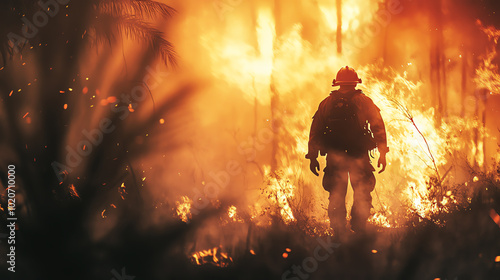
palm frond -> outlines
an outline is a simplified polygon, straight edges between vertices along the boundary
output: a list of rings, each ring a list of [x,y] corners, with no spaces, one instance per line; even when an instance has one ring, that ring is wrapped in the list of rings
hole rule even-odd
[[[146,44],[154,54],[161,57],[166,64],[175,67],[176,65],[176,55],[173,46],[170,42],[163,38],[163,32],[153,27],[149,23],[134,16],[126,15],[101,14],[95,28],[95,36],[98,41],[102,41],[106,40],[110,42],[115,40],[115,35],[124,36]]]
[[[21,29],[22,25],[21,18],[23,17],[27,10],[24,6],[24,3],[15,1],[2,1],[0,4],[0,52],[2,59],[0,66],[1,67],[5,66],[7,58],[12,56],[15,52],[13,51],[16,49],[21,49],[22,45],[17,45],[18,42],[11,42],[12,34],[22,37]]]
[[[99,2],[98,7],[99,11],[102,12],[115,15],[127,15],[136,16],[142,18],[146,18],[165,17],[163,18],[170,17],[176,10],[165,4],[156,1],[150,0],[106,0]]]

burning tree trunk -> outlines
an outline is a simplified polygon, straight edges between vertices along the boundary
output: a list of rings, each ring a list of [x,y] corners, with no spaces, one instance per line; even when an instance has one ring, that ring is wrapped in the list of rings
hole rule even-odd
[[[446,115],[447,108],[446,107],[447,100],[446,81],[446,68],[444,67],[443,40],[444,42],[443,33],[443,23],[442,0],[438,0],[434,1],[429,1],[429,9],[431,33],[430,67],[431,65],[430,76],[432,90],[431,92],[436,99],[437,115],[438,123],[440,123],[442,117]]]
[[[382,51],[383,63],[386,64],[387,62],[387,52],[388,34],[389,24],[385,25],[384,24],[383,38],[384,36],[383,43]],[[388,8],[387,1],[384,1],[384,2],[380,4],[379,9],[387,11]]]
[[[338,53],[342,53],[342,0],[336,0],[337,20],[337,32],[336,36],[337,50]]]
[[[281,124],[281,120],[278,114],[279,98],[279,93],[275,87],[274,78],[274,74],[271,77],[271,83],[270,87],[271,95],[271,115],[273,130],[278,132]],[[271,165],[271,172],[272,174],[277,170],[278,166],[277,159],[278,155],[279,143],[279,138],[276,134],[273,138],[272,144]]]
[[[461,102],[461,117],[465,117],[465,109],[466,111],[465,104],[467,96],[467,78],[468,80],[467,69],[468,69],[467,60],[468,56],[467,55],[467,50],[463,50],[462,61],[462,65],[461,80],[462,78],[461,85]]]
[[[270,99],[271,113],[271,122],[274,131],[279,131],[281,120],[279,116],[279,93],[276,87],[275,80],[274,66],[271,72],[270,83],[271,101]],[[277,161],[279,145],[279,135],[275,134],[272,141],[271,164],[271,174],[274,174],[278,167],[278,161]],[[279,1],[274,0],[272,8],[275,21],[275,32],[273,40],[273,50],[275,44],[276,38],[279,37],[278,33],[280,29],[278,25],[280,21],[279,14]],[[274,65],[274,55],[273,57],[273,61],[272,65]]]

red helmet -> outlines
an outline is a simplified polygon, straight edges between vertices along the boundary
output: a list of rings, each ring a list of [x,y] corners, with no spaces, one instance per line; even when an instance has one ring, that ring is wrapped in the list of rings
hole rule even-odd
[[[356,72],[353,68],[347,66],[342,68],[337,72],[336,79],[333,80],[333,85],[331,86],[348,85],[355,85],[359,83],[362,83],[362,81],[358,76]]]

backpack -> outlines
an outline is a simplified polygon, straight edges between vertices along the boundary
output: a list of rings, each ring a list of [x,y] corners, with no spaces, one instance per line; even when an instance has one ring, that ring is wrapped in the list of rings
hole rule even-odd
[[[371,132],[368,127],[368,124],[362,126],[358,118],[357,107],[353,100],[354,95],[362,93],[359,91],[352,91],[354,92],[342,93],[335,93],[331,95],[326,108],[329,109],[325,116],[325,127],[323,145],[326,151],[331,150],[348,151],[356,153],[357,152],[361,153],[374,149],[376,145]]]

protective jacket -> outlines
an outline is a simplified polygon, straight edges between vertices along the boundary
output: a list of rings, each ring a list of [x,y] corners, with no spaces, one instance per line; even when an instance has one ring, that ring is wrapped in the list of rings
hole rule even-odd
[[[357,90],[344,93],[337,91],[332,91],[329,96],[322,101],[313,117],[308,146],[308,153],[305,158],[312,159],[317,158],[319,151],[323,156],[330,150],[345,150],[349,154],[362,154],[373,148],[377,147],[380,153],[386,154],[388,151],[385,126],[378,107],[373,102],[370,98],[363,94],[361,90]],[[338,110],[338,105],[335,101],[344,94],[349,101],[350,99],[350,104],[354,105],[354,110],[359,127],[367,130],[371,139],[374,143],[374,147],[370,147],[366,145],[360,145],[353,140],[352,147],[335,147],[335,145],[330,145],[325,137],[329,132],[329,117],[334,110]],[[354,133],[355,127],[346,133]],[[333,137],[335,137],[335,131],[333,131]]]

